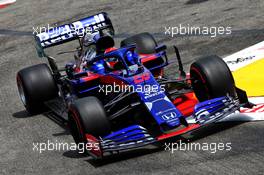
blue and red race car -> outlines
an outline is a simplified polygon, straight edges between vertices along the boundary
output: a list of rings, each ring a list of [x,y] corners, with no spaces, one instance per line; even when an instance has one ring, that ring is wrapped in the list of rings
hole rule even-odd
[[[201,58],[191,64],[190,74],[186,75],[183,69],[178,49],[174,46],[176,58],[175,59],[178,63],[179,75],[171,80],[164,75],[164,69],[174,58],[168,59],[165,45],[158,46],[154,38],[148,33],[143,33],[132,36],[121,41],[120,48],[114,47],[115,43],[113,38],[114,30],[111,21],[106,13],[102,13],[59,27],[60,30],[51,30],[35,35],[36,45],[39,56],[47,58],[49,64],[39,64],[20,70],[17,74],[17,84],[20,97],[28,112],[33,113],[38,113],[47,107],[61,117],[66,119],[75,142],[89,144],[87,153],[97,158],[101,158],[105,155],[154,143],[172,137],[181,135],[218,121],[239,111],[240,107],[249,107],[253,106],[248,102],[246,92],[236,87],[232,74],[224,61],[217,56],[209,56]],[[45,49],[57,45],[73,40],[79,40],[80,45],[75,56],[75,61],[67,63],[64,68],[59,68],[54,58],[46,54]]]

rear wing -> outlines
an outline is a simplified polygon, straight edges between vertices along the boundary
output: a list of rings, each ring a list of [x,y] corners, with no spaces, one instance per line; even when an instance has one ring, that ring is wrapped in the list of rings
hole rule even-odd
[[[44,49],[50,47],[68,42],[82,37],[87,33],[92,33],[105,29],[110,29],[111,33],[114,34],[114,29],[112,25],[111,21],[107,14],[108,13],[103,12],[86,18],[81,19],[72,23],[63,25],[58,27],[55,27],[48,29],[45,31],[36,35],[35,36],[36,44],[36,48],[38,53],[40,57],[45,56],[44,51]]]

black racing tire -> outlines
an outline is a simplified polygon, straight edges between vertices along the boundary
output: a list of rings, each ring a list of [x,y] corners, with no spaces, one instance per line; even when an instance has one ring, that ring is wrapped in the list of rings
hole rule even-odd
[[[54,78],[50,69],[46,64],[39,64],[29,67],[25,68],[19,71],[17,74],[16,80],[20,98],[25,107],[30,114],[35,114],[43,111],[43,110],[47,108],[44,106],[44,102],[52,99],[57,97],[58,95],[58,88],[54,80]]]
[[[75,100],[70,106],[69,109],[68,120],[68,124],[72,135],[74,139],[77,144],[82,143],[86,143],[86,139],[85,134],[89,134],[94,136],[95,137],[104,136],[110,133],[111,132],[111,128],[103,106],[99,99],[95,97],[91,96],[90,97],[86,97]]]
[[[123,47],[128,46],[134,44],[136,44],[137,50],[138,53],[143,54],[150,54],[155,53],[155,48],[157,47],[157,43],[153,36],[150,33],[147,32],[143,33],[137,34],[127,38],[122,41],[121,40],[120,46]]]
[[[193,63],[192,64],[190,68],[190,74],[192,86],[196,96],[200,102],[203,101],[227,95],[227,94],[233,97],[235,97],[236,96],[235,85],[234,79],[230,70],[227,65],[223,60],[223,59],[215,55],[211,56],[204,57],[199,59]]]

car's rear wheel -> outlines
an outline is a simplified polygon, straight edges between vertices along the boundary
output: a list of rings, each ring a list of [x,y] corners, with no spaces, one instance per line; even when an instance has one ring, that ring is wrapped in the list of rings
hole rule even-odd
[[[150,54],[155,53],[155,48],[157,47],[157,43],[154,38],[150,33],[144,32],[146,33],[140,33],[127,38],[122,41],[121,40],[120,46],[123,47],[128,46],[134,44],[136,44],[138,54]]]
[[[209,57],[204,57],[196,61],[191,65],[190,72],[191,81],[194,92],[199,101],[203,101],[218,97],[225,96],[225,95],[236,96],[235,85],[234,79],[230,70],[225,62],[220,57],[216,56],[207,56]]]
[[[134,44],[136,45],[136,49],[138,53],[142,55],[155,54],[156,52],[157,43],[155,39],[150,33],[146,32],[144,33],[140,33],[127,38],[122,41],[121,40],[120,46],[123,47],[128,46]],[[149,69],[158,66],[156,65],[161,65],[165,62],[164,61],[161,57],[150,61],[148,61],[143,63],[145,67]],[[156,77],[163,76],[164,73],[163,68],[159,68],[151,71],[154,76]]]
[[[39,64],[20,70],[17,74],[17,85],[19,93],[20,98],[21,100],[28,112],[32,114],[37,113],[43,111],[44,107],[44,102],[52,99],[58,96],[58,89],[53,77],[52,73],[49,68],[46,64]]]
[[[69,109],[68,122],[71,133],[74,139],[77,144],[82,143],[86,143],[86,139],[85,134],[88,134],[98,138],[100,136],[104,136],[110,133],[111,132],[110,125],[109,121],[108,120],[103,106],[99,100],[98,98],[94,97],[90,96],[92,97],[86,97],[79,99],[75,100],[73,104],[70,105]]]

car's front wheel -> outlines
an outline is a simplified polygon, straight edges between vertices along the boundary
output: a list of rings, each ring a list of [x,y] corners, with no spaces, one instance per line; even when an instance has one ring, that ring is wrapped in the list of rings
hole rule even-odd
[[[236,95],[234,78],[233,78],[232,74],[227,65],[223,60],[223,59],[217,56],[208,56],[197,60],[191,65],[190,72],[191,81],[193,90],[194,90],[195,94],[199,101],[203,101],[218,97],[229,95],[235,97]]]
[[[74,139],[77,144],[82,143],[86,143],[86,139],[85,135],[88,134],[98,138],[100,136],[104,136],[110,133],[111,132],[110,125],[109,121],[108,121],[104,108],[102,104],[99,100],[98,98],[91,96],[75,100],[70,106],[69,109],[68,120],[68,124],[72,135]]]

